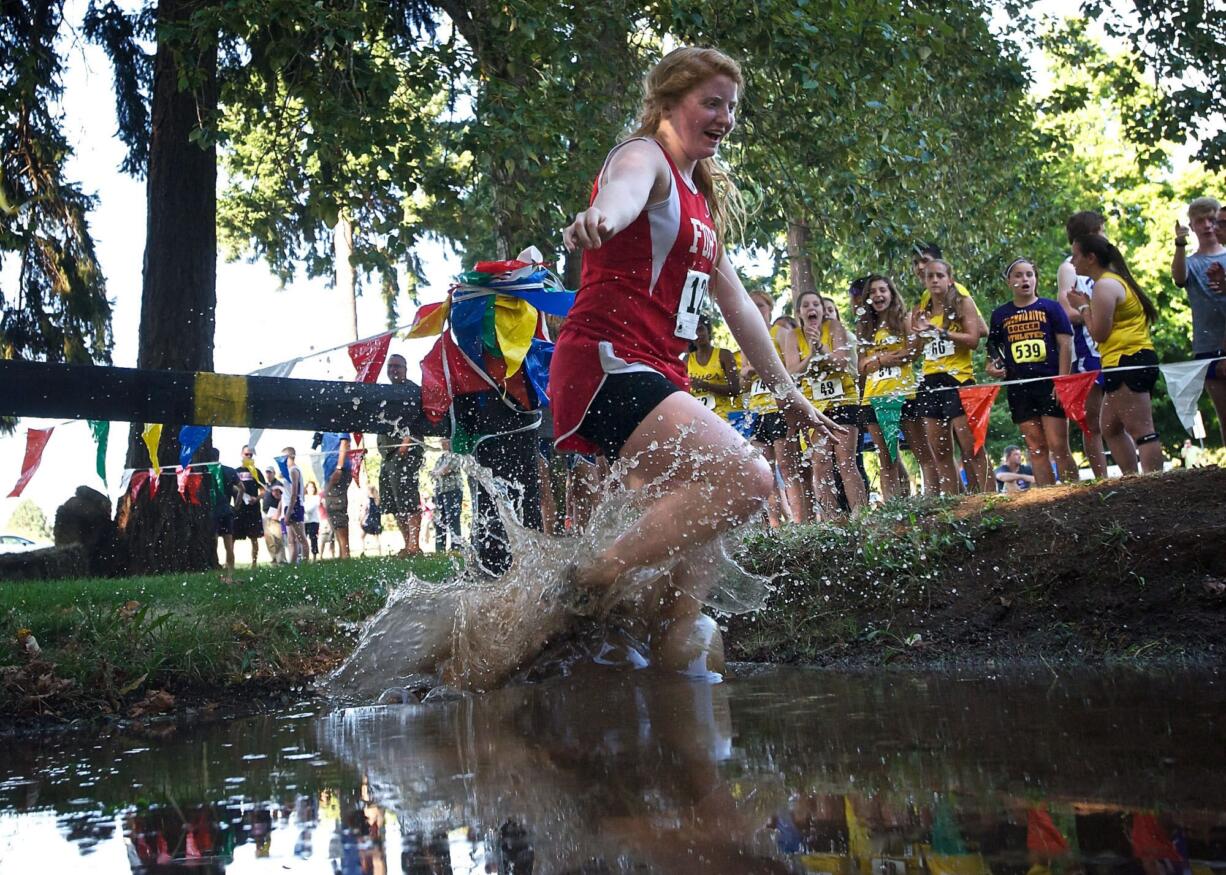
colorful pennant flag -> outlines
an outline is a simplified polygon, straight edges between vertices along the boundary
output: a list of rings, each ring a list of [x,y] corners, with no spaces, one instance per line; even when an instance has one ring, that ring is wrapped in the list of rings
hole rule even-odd
[[[242,467],[250,473],[257,484],[267,487],[267,483],[262,472],[254,462],[254,459],[250,457],[244,457],[241,463]]]
[[[103,483],[107,485],[106,470],[106,455],[109,436],[110,421],[87,420],[97,446],[96,459],[96,470]]]
[[[423,305],[417,311],[412,324],[407,334],[407,338],[418,338],[438,335],[443,332],[450,309],[450,297],[442,302]]]
[[[891,460],[897,460],[901,413],[905,400],[900,397],[872,397],[870,402],[883,435]]]
[[[1069,844],[1055,824],[1046,808],[1029,808],[1027,812],[1027,850],[1046,859],[1066,855],[1069,850]]]
[[[969,386],[959,388],[958,392],[975,440],[974,450],[977,454],[985,443],[991,409],[999,392],[1000,386]]]
[[[202,503],[201,493],[205,482],[203,473],[189,470],[181,472],[179,479],[179,492],[187,503],[197,505]]]
[[[367,452],[364,448],[349,451],[348,456],[348,464],[353,482],[360,487],[361,483],[360,475],[361,475],[363,461]]]
[[[212,462],[207,465],[207,470],[211,477],[214,501],[216,504],[224,495],[224,478],[221,466],[219,462]],[[226,500],[229,500],[227,496]]]
[[[1067,416],[1078,424],[1084,436],[1087,432],[1088,426],[1086,415],[1086,398],[1100,372],[1096,370],[1059,376],[1053,378],[1055,393]]]
[[[146,468],[124,473],[130,475],[123,493],[128,495],[130,500],[134,501],[140,493],[145,484],[150,480],[150,473]]]
[[[180,452],[180,466],[185,468],[191,464],[191,460],[195,453],[211,433],[211,426],[188,425],[182,427],[179,434]]]
[[[8,497],[19,497],[30,480],[38,470],[44,450],[54,430],[54,426],[46,429],[28,429],[26,447],[20,475]]]
[[[255,376],[264,376],[282,378],[287,378],[301,359],[297,358],[284,362],[277,363],[250,372]],[[247,444],[254,450],[264,430],[263,428],[252,428],[249,432]],[[257,476],[256,480],[262,482],[262,478]]]
[[[1188,432],[1192,433],[1194,429],[1198,401],[1202,393],[1207,372],[1213,360],[1204,359],[1159,365],[1159,369],[1164,379],[1168,393],[1180,421]]]
[[[354,382],[371,383],[376,381],[381,373],[389,349],[392,336],[391,331],[370,339],[353,343],[348,346],[348,353],[357,372]]]
[[[149,474],[148,479],[150,494],[150,498],[153,499],[157,497],[160,485],[160,469]]]
[[[148,450],[152,468],[157,475],[160,475],[161,470],[158,457],[158,450],[162,429],[162,424],[146,424],[142,434],[142,438]],[[153,492],[156,494],[156,485]]]
[[[506,377],[512,376],[519,371],[521,365],[530,348],[539,320],[537,311],[523,300],[507,296],[500,295],[495,297],[493,311],[494,331],[497,348],[506,362]]]

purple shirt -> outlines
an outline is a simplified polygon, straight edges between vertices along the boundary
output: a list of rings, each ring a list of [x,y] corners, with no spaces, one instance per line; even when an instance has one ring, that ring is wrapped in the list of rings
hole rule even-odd
[[[1003,361],[1008,378],[1013,379],[1058,375],[1059,369],[1057,334],[1072,335],[1073,331],[1069,320],[1063,309],[1055,300],[1039,297],[1035,302],[1025,307],[1018,307],[1010,302],[995,309],[991,316],[988,343],[989,354]]]

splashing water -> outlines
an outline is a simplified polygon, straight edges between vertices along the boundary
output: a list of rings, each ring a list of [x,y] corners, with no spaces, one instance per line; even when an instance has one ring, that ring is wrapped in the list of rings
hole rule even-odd
[[[320,684],[323,693],[345,699],[371,700],[390,687],[427,688],[442,683],[462,690],[483,691],[494,688],[531,663],[549,643],[584,623],[568,606],[567,569],[600,553],[634,526],[645,507],[669,485],[680,470],[676,463],[647,485],[629,491],[622,486],[635,465],[633,459],[620,462],[605,483],[587,531],[580,537],[552,537],[522,525],[508,486],[469,456],[460,456],[457,465],[492,496],[507,537],[514,564],[502,577],[492,580],[477,573],[471,546],[466,544],[465,571],[450,581],[430,582],[411,576],[393,590],[385,607],[363,625],[358,646],[349,658]],[[683,589],[707,607],[729,614],[761,609],[769,590],[769,579],[744,571],[731,557],[740,535],[735,531],[702,545],[677,551],[664,563],[630,570],[600,599],[595,611],[607,633],[657,614],[667,588]],[[683,578],[669,574],[683,557],[692,572]],[[641,664],[642,656],[634,652],[626,663]]]

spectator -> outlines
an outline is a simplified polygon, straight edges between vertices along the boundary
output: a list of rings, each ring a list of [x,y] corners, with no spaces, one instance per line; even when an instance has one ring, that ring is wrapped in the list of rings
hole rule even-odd
[[[860,411],[861,421],[871,436],[879,454],[881,491],[885,500],[907,494],[896,464],[896,457],[891,457],[884,433],[871,402],[875,398],[903,398],[904,402],[899,425],[910,447],[923,466],[930,463],[925,454],[927,443],[914,403],[916,384],[913,362],[918,355],[909,314],[904,301],[889,278],[881,275],[871,275],[866,284],[865,305],[857,323],[857,340],[861,348],[859,371],[865,381]]]
[[[317,484],[312,480],[307,483],[303,500],[304,514],[304,527],[310,548],[310,555],[313,560],[319,560],[319,538],[321,518],[321,499],[318,492]]]
[[[794,480],[799,463],[787,453],[787,430],[783,415],[779,410],[775,399],[763,381],[759,380],[751,364],[745,362],[740,375],[742,385],[749,386],[746,397],[749,411],[753,414],[753,422],[750,436],[752,444],[761,451],[773,470],[783,466],[785,483],[791,476]],[[757,290],[750,293],[750,298],[759,311],[765,323],[769,326],[775,302],[773,297],[765,291]],[[767,513],[771,526],[778,526],[784,515],[778,489],[773,489],[767,503]],[[777,330],[771,326],[770,331],[778,352]]]
[[[443,452],[433,470],[435,514],[435,552],[441,552],[458,549],[461,537],[461,514],[463,499],[463,480],[457,458],[451,454],[449,441],[444,441]]]
[[[337,538],[327,513],[326,503],[321,495],[319,507],[320,523],[320,551],[321,559],[325,554],[330,558],[337,558]]]
[[[264,528],[260,505],[260,495],[263,482],[259,470],[255,465],[253,448],[245,444],[242,448],[242,461],[237,469],[237,476],[244,491],[244,495],[237,510],[233,536],[238,540],[248,539],[251,543],[251,567],[256,567],[258,559],[258,545],[263,536]]]
[[[346,559],[350,557],[348,502],[348,488],[351,478],[349,463],[350,435],[346,433],[323,433],[318,439],[323,452],[324,488],[324,505],[328,522],[335,538],[340,558]]]
[[[1005,448],[1002,458],[1002,463],[996,470],[995,475],[997,491],[1006,493],[1026,491],[1035,483],[1036,479],[1030,466],[1022,464],[1022,451],[1018,446],[1012,445]]]
[[[1189,468],[1200,467],[1202,463],[1203,450],[1198,446],[1193,443],[1191,439],[1186,439],[1180,453],[1184,468]]]
[[[1068,292],[1074,289],[1092,297],[1093,281],[1088,277],[1079,275],[1074,267],[1070,256],[1057,269],[1057,298],[1069,319],[1074,331],[1074,349],[1072,373],[1082,373],[1101,369],[1101,363],[1098,348],[1081,315],[1069,301]],[[1083,447],[1094,475],[1098,480],[1107,478],[1107,463],[1103,445],[1101,418],[1103,399],[1103,376],[1101,372],[1086,397],[1085,408],[1086,425],[1083,435]],[[1105,218],[1097,212],[1083,211],[1070,216],[1066,223],[1066,235],[1069,245],[1079,237],[1090,234],[1105,237]]]
[[[381,556],[382,510],[379,503],[379,492],[373,485],[368,492],[368,496],[363,508],[361,525],[362,537],[362,554],[366,556],[366,536],[374,536],[376,552]]]
[[[1069,300],[1084,317],[1099,348],[1104,370],[1103,434],[1115,462],[1125,474],[1136,473],[1139,461],[1141,470],[1148,472],[1161,471],[1163,464],[1162,448],[1153,423],[1151,392],[1159,376],[1157,356],[1150,333],[1150,326],[1157,318],[1156,308],[1134,280],[1119,250],[1103,237],[1087,235],[1076,239],[1073,245],[1073,263],[1078,272],[1095,280],[1093,298],[1076,291],[1069,291]]]
[[[289,563],[296,565],[305,560],[308,548],[304,522],[305,515],[303,499],[304,495],[304,481],[301,470],[296,464],[296,453],[294,447],[285,447],[282,452],[286,467],[287,479],[283,493],[281,513],[286,533],[286,542]]]
[[[923,377],[916,396],[916,406],[921,416],[935,483],[925,483],[927,490],[955,494],[961,491],[961,479],[954,463],[951,431],[959,446],[970,492],[986,491],[987,460],[983,449],[975,451],[975,439],[968,422],[957,388],[974,384],[973,353],[987,333],[987,328],[973,299],[956,291],[952,267],[942,259],[930,259],[924,272],[928,297],[913,315],[914,331],[926,336],[922,369]]]
[[[1004,275],[1013,295],[1013,300],[995,309],[991,316],[988,342],[989,360],[986,372],[997,379],[1028,380],[1005,387],[1013,422],[1019,426],[1026,442],[1038,485],[1050,485],[1055,482],[1053,462],[1064,480],[1077,480],[1077,473],[1068,444],[1068,427],[1066,415],[1054,392],[1054,384],[1049,377],[1070,373],[1072,354],[1072,328],[1064,311],[1055,300],[1037,296],[1037,272],[1032,261],[1021,257],[1010,264]]]
[[[382,496],[384,512],[392,514],[404,541],[404,547],[398,555],[402,557],[420,555],[421,507],[419,477],[424,457],[424,445],[405,431],[391,434],[379,434],[377,444],[382,460],[379,478],[379,492]],[[394,385],[414,385],[407,379],[407,365],[403,356],[393,355],[388,358],[386,370],[389,381]]]
[[[1197,236],[1197,250],[1192,256],[1186,256],[1189,228],[1177,221],[1171,272],[1174,283],[1186,290],[1192,315],[1192,351],[1195,359],[1217,358],[1226,355],[1226,296],[1211,289],[1211,273],[1219,275],[1226,266],[1226,246],[1218,238],[1216,222],[1222,211],[1218,201],[1210,196],[1193,200],[1186,211],[1192,232]],[[1226,361],[1217,361],[1210,365],[1206,377],[1205,387],[1217,412],[1223,440],[1226,444]]]
[[[223,583],[231,584],[235,582],[234,577],[235,562],[234,535],[236,519],[235,503],[239,503],[240,508],[246,493],[239,480],[236,469],[221,464],[221,489],[213,495],[213,504],[212,515],[217,536],[223,541],[225,565],[221,579]],[[220,455],[216,447],[208,447],[203,454],[206,462],[219,462]]]
[[[285,545],[285,532],[281,510],[284,492],[284,484],[279,480],[271,483],[266,489],[262,501],[265,544],[270,555],[270,561],[274,564],[282,564],[286,562]]]

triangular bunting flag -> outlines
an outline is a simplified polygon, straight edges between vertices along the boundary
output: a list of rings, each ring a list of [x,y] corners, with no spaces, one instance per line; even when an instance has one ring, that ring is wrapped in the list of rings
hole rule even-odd
[[[160,469],[156,469],[152,472],[151,472],[148,478],[151,499],[156,498],[160,485]]]
[[[904,399],[899,397],[873,397],[870,402],[886,443],[891,460],[898,460],[898,445],[900,433],[900,425],[901,411],[904,404]]]
[[[297,358],[284,362],[277,363],[250,372],[255,376],[264,376],[282,378],[287,378],[301,359]],[[249,431],[247,444],[254,451],[259,440],[264,430],[263,428],[254,428]],[[256,477],[257,481],[261,481],[261,477]]]
[[[365,449],[349,450],[348,457],[348,462],[352,479],[356,485],[361,486],[360,476],[362,468],[362,464],[367,452]]]
[[[128,476],[128,486],[124,494],[128,494],[130,499],[134,501],[150,478],[150,472],[146,469],[140,469],[124,473]]]
[[[959,388],[958,392],[975,440],[974,450],[977,454],[985,443],[991,409],[999,392],[999,386],[969,386]]]
[[[442,302],[424,305],[420,307],[415,315],[413,323],[407,333],[407,338],[418,338],[438,335],[442,333],[450,310],[450,297]]]
[[[1189,433],[1193,433],[1198,402],[1203,390],[1207,370],[1212,363],[1213,359],[1204,359],[1159,365],[1159,369],[1164,379],[1168,393],[1180,421]]]
[[[224,493],[224,479],[222,469],[219,462],[212,462],[207,465],[207,470],[211,477],[214,501],[216,503]]]
[[[182,427],[179,434],[180,452],[180,466],[184,468],[190,465],[193,455],[211,434],[211,426],[188,425]]]
[[[1058,376],[1053,378],[1055,393],[1067,416],[1078,424],[1084,435],[1088,429],[1085,407],[1088,394],[1099,374],[1097,369],[1080,373]]]
[[[26,447],[20,475],[8,497],[19,497],[24,489],[39,467],[44,449],[54,430],[54,426],[46,429],[28,429]]]
[[[159,475],[161,470],[158,457],[158,450],[162,428],[162,424],[147,424],[142,433],[142,438],[148,450],[152,468],[155,473]],[[154,487],[154,494],[156,494],[156,487]]]
[[[1032,808],[1027,810],[1027,850],[1048,859],[1069,853],[1069,843],[1056,826],[1047,810],[1043,808]]]
[[[106,456],[109,434],[110,421],[87,420],[97,446],[96,459],[96,470],[103,483],[107,485],[106,470]]]
[[[357,372],[354,382],[374,383],[382,371],[392,337],[392,332],[388,332],[368,340],[354,342],[348,346],[348,353]]]

